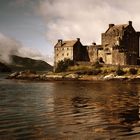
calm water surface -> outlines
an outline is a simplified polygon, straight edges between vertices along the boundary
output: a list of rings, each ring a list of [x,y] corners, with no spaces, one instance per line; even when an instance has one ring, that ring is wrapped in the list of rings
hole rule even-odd
[[[105,82],[45,82],[40,82],[36,83],[34,82],[16,81],[4,80],[1,76],[0,81],[0,140],[127,140],[140,140],[140,125],[139,112],[140,108],[139,105],[140,87],[140,83]]]

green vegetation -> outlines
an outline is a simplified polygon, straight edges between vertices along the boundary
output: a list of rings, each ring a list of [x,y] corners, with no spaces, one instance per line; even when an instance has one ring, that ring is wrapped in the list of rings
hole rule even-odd
[[[101,74],[102,71],[99,69],[94,69],[92,70],[83,70],[75,72],[76,74],[81,75],[96,75]]]
[[[132,75],[136,75],[140,74],[140,68],[136,68],[131,66],[123,66],[117,65],[119,66],[115,65],[117,66],[109,65],[104,65],[102,62],[102,64],[98,62],[98,61],[93,64],[89,64],[83,63],[76,64],[74,65],[73,61],[69,60],[63,60],[65,61],[60,61],[58,64],[58,66],[56,70],[56,72],[64,72],[76,74],[83,76],[85,75],[86,77],[86,75],[93,76],[91,75],[96,76],[94,75],[99,76],[104,76],[112,74],[115,76],[120,76],[125,75],[127,76]]]
[[[12,63],[8,65],[12,70],[13,71],[19,71],[28,70],[43,71],[52,71],[53,69],[53,67],[46,62],[41,60],[37,60],[29,58],[17,56],[16,55],[12,55],[11,57]]]
[[[134,68],[130,68],[129,71],[130,74],[134,75],[138,73],[138,69]]]
[[[103,65],[98,62],[100,61],[96,61],[93,65],[95,69],[97,68],[101,68],[102,66]]]
[[[112,66],[107,67],[109,66],[104,66],[100,69],[102,70],[102,74],[106,74],[113,73],[116,71],[116,67]]]
[[[60,72],[65,72],[67,70],[69,66],[73,66],[74,64],[75,63],[71,60],[69,59],[65,59],[58,62],[55,72],[57,73]]]
[[[92,70],[94,68],[92,66],[88,66],[80,65],[73,65],[75,66],[70,66],[68,69],[68,71],[74,71],[87,70]]]
[[[92,71],[87,73],[87,75],[96,75],[101,74],[102,70],[98,69],[96,69],[92,70]]]
[[[43,72],[53,71],[53,67],[49,64],[46,62],[41,60],[37,60],[29,58],[17,56],[15,55],[11,55],[11,63],[4,63],[0,62],[0,72],[10,72],[21,71],[30,70],[34,71]]]
[[[116,73],[119,77],[120,76],[125,74],[125,72],[119,65],[116,71]]]
[[[140,79],[140,67],[127,66],[123,66],[103,65],[105,64],[99,65],[99,63],[92,64],[88,63],[84,63],[80,62],[74,65],[74,62],[68,59],[66,59],[64,60],[59,62],[57,65],[56,73],[51,72],[43,73],[38,74],[33,71],[26,71],[16,72],[10,75],[8,78],[13,79],[20,79],[39,80],[79,80],[108,80],[113,79],[126,80],[128,79],[133,80],[136,78]]]
[[[11,72],[12,71],[10,67],[9,67],[5,64],[1,62],[0,63],[0,72]]]

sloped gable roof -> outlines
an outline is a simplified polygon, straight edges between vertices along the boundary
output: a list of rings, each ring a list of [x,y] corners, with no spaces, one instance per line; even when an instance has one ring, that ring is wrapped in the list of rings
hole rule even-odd
[[[120,33],[124,30],[130,25],[126,24],[121,24],[119,25],[115,25],[107,30],[105,33],[119,32]]]
[[[55,46],[56,47],[73,47],[77,42],[77,40],[71,40],[63,41],[62,39],[62,43],[60,40]]]

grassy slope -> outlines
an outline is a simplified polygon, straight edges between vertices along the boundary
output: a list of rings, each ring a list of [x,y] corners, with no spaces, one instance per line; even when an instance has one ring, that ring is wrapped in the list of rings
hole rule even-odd
[[[38,71],[50,71],[54,68],[53,67],[44,61],[40,60],[35,60],[30,58],[26,58],[14,55],[12,55],[11,58],[13,62],[9,66],[13,71],[22,70],[26,70],[28,69]]]
[[[0,63],[0,72],[11,72],[11,68],[9,67],[5,64],[1,62]]]

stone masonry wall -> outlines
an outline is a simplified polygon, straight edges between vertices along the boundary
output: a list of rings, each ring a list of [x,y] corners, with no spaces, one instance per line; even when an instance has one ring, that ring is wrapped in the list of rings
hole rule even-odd
[[[98,58],[98,54],[97,47],[92,45],[91,46],[87,46],[86,48],[89,56],[89,61],[92,62],[96,62]]]
[[[55,59],[54,57],[55,63],[58,63],[60,61],[65,59],[65,58],[73,60],[73,47],[62,47],[64,46],[56,48],[55,49],[54,51],[55,55]]]

